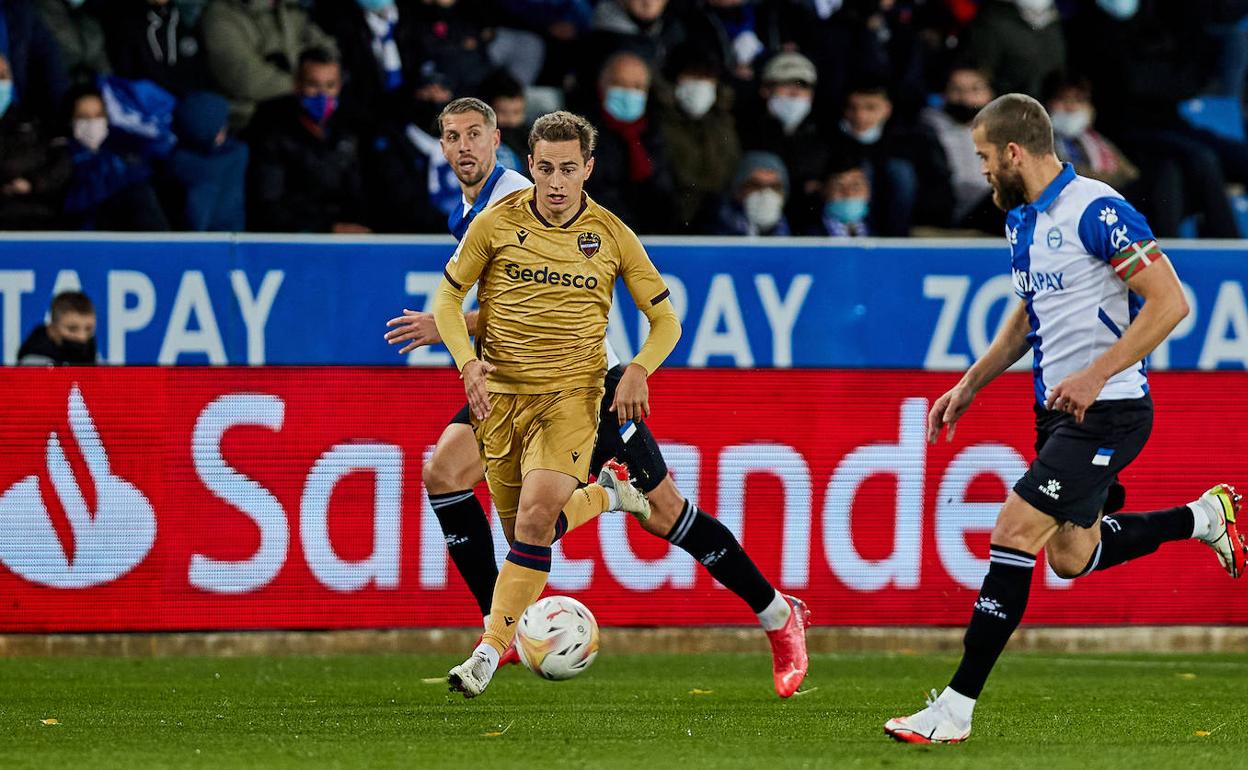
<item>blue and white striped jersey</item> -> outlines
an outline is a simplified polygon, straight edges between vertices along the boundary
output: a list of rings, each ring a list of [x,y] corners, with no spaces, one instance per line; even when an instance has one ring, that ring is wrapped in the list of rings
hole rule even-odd
[[[1068,162],[1035,202],[1012,209],[1007,215],[1006,234],[1010,247],[1015,293],[1024,300],[1031,330],[1028,337],[1033,349],[1034,397],[1043,405],[1050,390],[1067,376],[1086,368],[1119,338],[1141,308],[1143,299],[1129,291],[1124,276],[1149,263],[1149,254],[1157,254],[1154,236],[1144,217],[1108,184],[1078,176]],[[1143,397],[1148,391],[1146,361],[1110,378],[1097,400],[1117,400]]]

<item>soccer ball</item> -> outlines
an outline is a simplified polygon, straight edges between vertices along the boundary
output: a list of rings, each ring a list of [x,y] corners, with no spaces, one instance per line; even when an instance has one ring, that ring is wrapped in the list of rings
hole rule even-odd
[[[581,602],[566,596],[549,596],[534,603],[526,609],[519,621],[516,637],[516,648],[521,660],[527,668],[537,675],[550,680],[565,680],[576,676],[588,668],[597,657],[599,646],[599,630],[594,616]]]

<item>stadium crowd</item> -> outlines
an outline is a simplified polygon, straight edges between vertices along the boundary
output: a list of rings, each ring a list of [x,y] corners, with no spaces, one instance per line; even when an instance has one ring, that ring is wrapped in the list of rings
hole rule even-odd
[[[1004,216],[993,207],[970,136],[969,120],[997,94],[1021,90],[1050,108],[1061,155],[1081,173],[1109,182],[1138,204],[1160,236],[1192,229],[1202,237],[1239,237],[1228,189],[1248,183],[1248,152],[1239,108],[1248,72],[1247,0],[605,0],[0,0],[0,229],[441,233],[461,193],[439,147],[435,116],[452,97],[477,96],[494,107],[502,139],[498,161],[525,174],[527,127],[539,113],[562,107],[587,115],[601,132],[589,193],[641,233],[769,235],[907,236],[917,227],[1000,233]],[[1215,130],[1189,113],[1195,96],[1230,108]]]

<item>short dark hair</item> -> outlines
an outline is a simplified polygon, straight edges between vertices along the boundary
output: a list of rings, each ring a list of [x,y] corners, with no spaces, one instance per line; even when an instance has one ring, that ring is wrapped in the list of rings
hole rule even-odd
[[[92,301],[83,293],[79,291],[66,291],[58,294],[52,300],[50,311],[51,320],[55,322],[67,313],[75,313],[86,316],[95,316],[95,311]]]
[[[321,65],[332,64],[338,65],[340,62],[336,55],[328,49],[320,46],[316,46],[305,49],[300,53],[297,64],[296,73],[300,73],[305,66],[311,64]]]
[[[1018,93],[1010,93],[998,97],[981,109],[972,121],[972,130],[983,127],[987,141],[994,147],[1002,148],[1011,142],[1019,145],[1033,155],[1040,156],[1054,153],[1054,143],[1052,126],[1047,112],[1041,103],[1029,95]]]
[[[846,93],[847,96],[858,95],[881,96],[891,101],[891,96],[887,84],[883,81],[872,78],[866,78],[852,82]]]
[[[524,86],[506,70],[499,68],[490,73],[480,84],[477,90],[480,99],[488,104],[493,102],[497,99],[503,99],[520,98],[525,96]]]
[[[497,120],[495,112],[489,105],[479,99],[471,97],[462,97],[451,101],[443,109],[438,116],[437,121],[438,130],[440,136],[442,131],[442,123],[445,117],[452,115],[470,112],[476,112],[482,115],[488,127],[492,129],[497,127]]]
[[[579,115],[566,111],[558,111],[541,116],[536,120],[529,134],[528,144],[531,155],[538,141],[558,142],[575,140],[579,142],[584,162],[588,162],[596,146],[597,131],[587,119]]]

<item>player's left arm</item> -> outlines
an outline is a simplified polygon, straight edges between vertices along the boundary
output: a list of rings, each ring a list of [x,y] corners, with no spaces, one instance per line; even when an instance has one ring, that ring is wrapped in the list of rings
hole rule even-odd
[[[1072,413],[1080,423],[1086,411],[1096,400],[1105,384],[1114,375],[1136,365],[1155,349],[1190,311],[1183,289],[1169,259],[1161,250],[1143,218],[1123,200],[1112,215],[1101,218],[1115,220],[1107,223],[1103,243],[1095,230],[1089,238],[1081,225],[1081,234],[1093,255],[1107,255],[1106,260],[1131,291],[1144,299],[1144,305],[1119,339],[1086,368],[1067,377],[1051,393],[1045,406]]]
[[[611,411],[615,413],[620,425],[649,416],[648,389],[646,378],[656,370],[673,350],[681,335],[681,327],[671,303],[668,289],[634,233],[623,226],[616,236],[621,255],[621,276],[635,303],[647,317],[650,328],[642,347],[626,369],[616,389]]]

